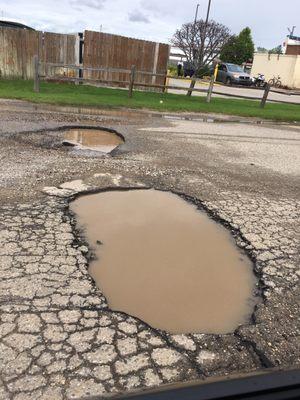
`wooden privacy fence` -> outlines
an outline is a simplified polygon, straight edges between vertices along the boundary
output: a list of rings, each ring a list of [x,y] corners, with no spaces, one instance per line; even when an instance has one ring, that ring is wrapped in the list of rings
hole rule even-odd
[[[262,97],[253,97],[226,93],[214,90],[215,77],[212,75],[207,89],[197,88],[191,88],[167,84],[169,79],[177,79],[181,80],[181,78],[168,75],[137,70],[135,64],[129,69],[101,67],[84,67],[77,65],[70,65],[51,63],[44,63],[44,71],[51,71],[50,75],[40,73],[41,69],[41,62],[39,62],[38,57],[34,55],[33,59],[34,71],[34,91],[40,92],[40,79],[68,82],[83,83],[101,83],[122,84],[124,88],[128,86],[128,95],[130,98],[133,96],[134,88],[150,88],[161,89],[164,93],[169,89],[180,90],[189,92],[201,92],[206,93],[206,102],[210,103],[213,93],[224,96],[252,100],[260,100],[260,107],[264,109],[268,96],[269,92],[279,92],[276,90],[272,90],[269,84],[266,85]],[[165,84],[149,83],[141,82],[139,76],[154,77],[163,80]],[[114,79],[103,79],[101,78],[104,73],[111,77],[113,73],[117,73],[119,77],[125,77],[124,80]],[[56,69],[68,71],[73,70],[73,73],[66,72],[64,77],[54,74]],[[100,78],[86,78],[79,75],[90,76],[100,76]],[[192,78],[196,82],[204,82],[204,79],[196,78]],[[281,103],[281,101],[273,100],[271,101]]]
[[[80,70],[55,68],[55,75],[76,77],[76,73],[87,79],[97,79],[109,82],[116,81],[122,86],[121,82],[129,78],[124,70],[130,70],[132,65],[136,65],[137,70],[160,74],[166,74],[169,55],[169,45],[98,32],[86,31],[82,34],[62,34],[36,31],[32,30],[0,27],[0,73],[2,78],[12,78],[33,79],[34,75],[32,60],[33,56],[37,55],[40,62],[40,74],[50,76],[52,69],[46,70],[48,64],[74,65],[84,67]],[[143,74],[138,78],[142,83],[165,84],[163,77]],[[92,69],[101,65],[107,69],[101,70]]]

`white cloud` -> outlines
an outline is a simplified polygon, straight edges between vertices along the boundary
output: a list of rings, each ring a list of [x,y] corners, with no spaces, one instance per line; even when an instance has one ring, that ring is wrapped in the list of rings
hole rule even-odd
[[[70,0],[70,4],[73,9],[82,10],[84,10],[85,7],[93,8],[97,10],[102,9],[106,0]]]
[[[149,23],[150,21],[148,17],[139,10],[134,10],[128,14],[128,17],[129,21],[134,22],[138,22]]]
[[[191,0],[185,2],[181,0],[54,0],[0,0],[0,16],[2,10],[4,16],[19,19],[36,28],[58,32],[77,32],[86,29],[99,30],[101,25],[104,32],[114,33],[132,37],[166,42],[170,39],[175,31],[183,23],[193,20],[196,4],[200,2],[199,13],[199,18],[205,16],[207,0],[203,2]],[[277,5],[278,1],[268,0],[212,0],[211,17],[217,21],[227,25],[233,32],[237,33],[246,26],[249,26],[252,30],[256,45],[272,48],[283,41],[287,33],[287,27],[297,24],[295,17],[300,14],[300,0],[290,0],[287,8],[281,3]],[[294,33],[300,35],[300,25]]]

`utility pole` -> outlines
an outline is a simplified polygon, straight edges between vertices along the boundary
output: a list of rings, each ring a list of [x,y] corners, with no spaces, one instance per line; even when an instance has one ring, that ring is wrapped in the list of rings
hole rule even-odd
[[[194,25],[196,25],[196,23],[198,14],[199,4],[200,6],[199,2],[196,7],[195,17],[194,21]]]
[[[196,56],[195,47],[196,28],[197,19],[198,15],[198,11],[200,4],[198,3],[196,7],[194,23],[193,30],[194,30],[193,37],[193,61],[195,57]]]
[[[207,27],[209,19],[210,10],[211,6],[211,0],[209,0],[208,3],[207,13],[205,22],[203,35],[202,40],[200,52],[201,61],[203,64],[204,54],[205,41],[206,35]]]
[[[191,81],[190,87],[187,93],[187,96],[191,96],[192,92],[192,89],[195,87],[196,79],[197,72],[199,71],[199,64],[198,65],[199,60],[199,56],[200,56],[201,65],[200,66],[201,68],[203,65],[204,54],[205,40],[209,16],[211,5],[211,0],[209,0],[208,3],[207,13],[204,27],[202,37],[200,50],[199,55],[197,55],[198,64],[197,71],[196,70]],[[194,31],[196,27],[196,21],[198,10],[199,4],[197,4],[195,19],[194,24]],[[193,49],[193,58],[195,58],[195,49]]]
[[[211,0],[209,0],[208,4],[207,13],[205,25],[205,29],[206,29],[209,18],[210,9],[211,5]]]

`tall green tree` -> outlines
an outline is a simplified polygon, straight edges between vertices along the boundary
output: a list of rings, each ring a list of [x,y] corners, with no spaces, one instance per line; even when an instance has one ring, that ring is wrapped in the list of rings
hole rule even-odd
[[[241,64],[248,61],[253,59],[253,55],[255,50],[254,44],[251,33],[251,29],[249,27],[245,27],[237,36],[232,36],[230,40],[225,44],[220,54],[220,57],[223,62],[227,62],[237,64]]]

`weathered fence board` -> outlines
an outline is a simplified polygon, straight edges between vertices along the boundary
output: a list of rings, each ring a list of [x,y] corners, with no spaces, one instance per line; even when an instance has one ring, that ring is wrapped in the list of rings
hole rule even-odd
[[[50,62],[48,63],[67,64],[75,64],[78,58],[77,54],[79,51],[78,43],[76,39],[77,35],[52,33],[48,32],[44,32],[43,37],[42,46],[39,55],[40,61],[42,62],[41,67],[41,73],[44,74],[46,73],[43,63]],[[55,71],[48,71],[47,70],[47,75],[51,76],[55,72],[56,75],[71,76],[75,76],[73,70],[57,69],[56,67]]]
[[[158,58],[157,62],[156,73],[161,74],[166,74],[167,72],[167,68],[169,57],[170,47],[169,45],[160,43],[159,46]],[[165,83],[165,78],[163,77],[156,77],[156,79],[155,83],[157,84],[164,85]]]
[[[84,38],[84,50],[83,63],[84,67],[102,67],[126,69],[130,70],[133,64],[136,66],[137,71],[144,71],[156,73],[166,74],[169,49],[168,45],[110,34],[99,32],[85,31]],[[108,72],[84,71],[84,78],[93,79],[123,81],[127,81],[129,77],[128,73],[120,72]],[[164,77],[149,76],[139,74],[138,78],[140,82],[144,83],[165,84]]]
[[[76,35],[64,34],[45,32],[43,35],[43,42],[42,51],[40,55],[41,61],[56,63],[71,64],[76,64]]]
[[[0,27],[0,66],[1,76],[6,77],[28,79],[33,77],[33,56],[38,53],[39,43],[41,36],[40,32],[29,30]]]
[[[76,40],[76,35],[69,35],[35,31],[31,30],[2,27],[0,30],[0,66],[1,76],[5,78],[14,78],[31,79],[34,77],[33,58],[37,54],[41,62],[49,62],[71,64],[75,64],[77,60],[77,49],[78,43]],[[55,73],[65,75],[65,70],[56,70]],[[44,74],[43,63],[41,66],[41,73]]]

